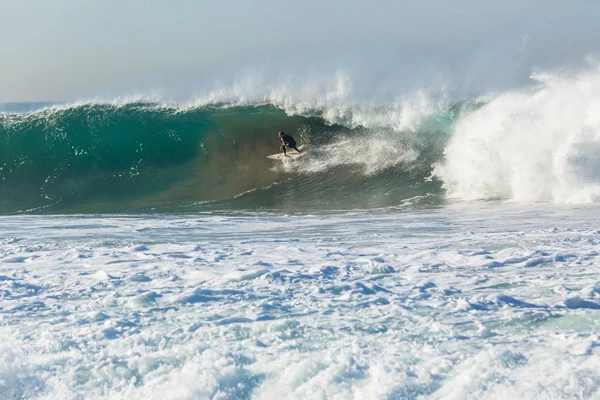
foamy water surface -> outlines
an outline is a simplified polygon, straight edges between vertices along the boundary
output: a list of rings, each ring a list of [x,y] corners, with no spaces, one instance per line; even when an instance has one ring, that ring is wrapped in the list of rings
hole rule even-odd
[[[14,216],[0,217],[0,398],[15,399],[341,399],[598,398],[600,383],[600,258],[600,232],[597,206],[494,206],[485,208],[447,209],[422,212],[375,211],[326,215],[293,216],[266,214],[234,215]]]

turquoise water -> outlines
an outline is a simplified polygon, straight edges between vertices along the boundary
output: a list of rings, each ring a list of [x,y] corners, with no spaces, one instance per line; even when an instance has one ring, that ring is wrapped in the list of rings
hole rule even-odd
[[[382,124],[366,127],[354,121],[351,111],[337,123],[326,120],[322,110],[310,110],[301,115],[292,115],[272,105],[225,106],[221,104],[193,107],[144,103],[104,104],[90,103],[78,105],[51,106],[27,104],[5,107],[0,119],[0,213],[186,211],[202,209],[303,210],[370,208],[400,205],[404,202],[427,206],[439,204],[443,198],[440,182],[430,178],[433,164],[441,159],[448,132],[461,106],[455,105],[422,121],[418,131],[407,131]],[[278,130],[284,130],[309,147],[307,153],[299,164],[273,162],[263,157],[279,151]],[[370,115],[386,115],[389,111],[382,107],[374,107],[364,112]]]

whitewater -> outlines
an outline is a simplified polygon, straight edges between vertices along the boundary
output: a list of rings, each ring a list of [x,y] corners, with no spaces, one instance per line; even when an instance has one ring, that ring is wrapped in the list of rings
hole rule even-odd
[[[476,398],[597,398],[600,386],[599,325],[600,296],[598,251],[600,244],[597,207],[517,206],[452,209],[418,212],[364,212],[317,216],[188,214],[184,215],[1,217],[0,285],[2,293],[0,363],[0,394],[5,398],[108,398],[115,399],[292,398],[453,399]]]
[[[301,90],[246,82],[182,102],[145,97],[52,104],[0,106],[0,398],[13,399],[562,399],[600,399],[600,260],[599,208],[600,192],[600,71],[592,66],[581,72],[533,74],[530,86],[465,98],[422,90],[387,101],[357,101],[351,82],[340,72],[327,87]],[[277,152],[279,129],[290,133],[308,149],[302,158],[274,163],[263,156]]]

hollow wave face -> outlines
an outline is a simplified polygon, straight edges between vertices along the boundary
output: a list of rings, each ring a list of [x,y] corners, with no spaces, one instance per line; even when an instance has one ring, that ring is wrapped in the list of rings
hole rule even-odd
[[[284,105],[227,103],[177,106],[143,102],[93,103],[57,106],[21,113],[6,113],[0,116],[1,165],[0,174],[0,212],[86,212],[181,211],[193,209],[252,209],[283,210],[346,209],[397,205],[411,198],[441,198],[440,184],[427,179],[431,174],[433,164],[441,156],[452,111],[448,109],[415,117],[406,105],[359,107],[344,106],[344,112],[332,104],[327,108],[317,105],[304,109],[304,116],[286,109]],[[274,162],[264,157],[279,151],[278,130],[292,133],[299,142],[307,145],[307,153],[299,159]],[[400,108],[413,116],[408,125],[384,117],[396,114]]]
[[[600,71],[593,71],[573,77],[564,77],[548,74],[534,76],[538,84],[534,90],[504,93],[492,99],[482,107],[457,121],[450,139],[444,151],[445,160],[435,166],[435,175],[442,181],[448,197],[463,200],[492,199],[505,199],[517,202],[538,202],[577,203],[596,202],[600,200]]]

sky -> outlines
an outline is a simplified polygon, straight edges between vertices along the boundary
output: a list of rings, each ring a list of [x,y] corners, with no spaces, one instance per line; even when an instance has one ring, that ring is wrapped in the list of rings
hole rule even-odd
[[[208,1],[186,0],[0,0],[0,61],[0,102],[57,101],[98,96],[114,96],[160,89],[174,96],[192,96],[215,82],[233,81],[248,71],[261,74],[263,81],[276,80],[283,74],[302,80],[328,76],[342,68],[366,91],[371,87],[405,87],[446,80],[459,87],[485,81],[490,85],[517,83],[528,79],[532,69],[568,67],[600,51],[600,31],[597,27],[600,5],[599,1],[519,0],[490,1],[460,0],[373,0],[369,1],[347,0],[230,0]]]

